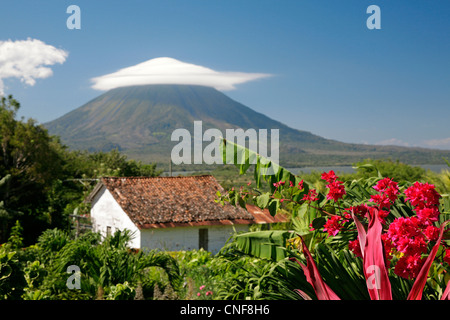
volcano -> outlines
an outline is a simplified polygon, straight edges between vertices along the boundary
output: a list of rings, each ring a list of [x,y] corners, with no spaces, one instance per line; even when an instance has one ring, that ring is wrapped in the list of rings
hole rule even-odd
[[[158,84],[115,88],[103,94],[59,118],[44,124],[50,134],[59,136],[64,144],[73,150],[108,151],[116,148],[130,158],[149,163],[157,163],[165,167],[169,164],[171,151],[176,142],[170,140],[173,130],[184,128],[192,132],[194,121],[202,121],[203,129],[216,128],[223,132],[227,129],[279,129],[280,165],[288,167],[327,165],[348,165],[367,158],[386,158],[397,159],[408,164],[423,164],[442,163],[442,157],[450,157],[449,151],[391,146],[382,146],[346,143],[324,138],[307,131],[291,128],[230,98],[221,92],[211,87],[194,85],[159,85]]]

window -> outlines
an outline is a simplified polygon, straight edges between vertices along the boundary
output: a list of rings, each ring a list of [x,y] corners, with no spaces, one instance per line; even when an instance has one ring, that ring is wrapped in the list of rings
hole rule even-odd
[[[107,237],[111,235],[111,226],[107,226],[106,229],[106,235]]]
[[[202,248],[205,250],[208,250],[208,229],[199,229],[199,249]]]

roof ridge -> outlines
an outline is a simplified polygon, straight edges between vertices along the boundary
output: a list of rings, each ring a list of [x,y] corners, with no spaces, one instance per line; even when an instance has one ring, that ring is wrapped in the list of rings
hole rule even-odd
[[[152,177],[148,176],[137,176],[119,177],[111,176],[101,177],[101,179],[155,179],[160,178],[169,179],[173,179],[180,178],[178,179],[185,178],[193,178],[210,177],[214,177],[213,175],[209,175],[205,174],[206,175],[185,176],[156,176]]]

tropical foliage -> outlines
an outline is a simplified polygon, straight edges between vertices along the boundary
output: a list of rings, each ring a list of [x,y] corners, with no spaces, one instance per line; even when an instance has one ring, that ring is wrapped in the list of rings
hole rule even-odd
[[[230,166],[215,171],[228,192],[218,196],[217,201],[245,207],[250,202],[274,215],[282,213],[290,217],[289,223],[277,225],[270,228],[252,227],[250,232],[235,234],[217,255],[201,250],[172,252],[131,250],[127,244],[133,236],[124,230],[104,238],[90,231],[74,233],[71,222],[73,214],[80,216],[89,212],[89,207],[82,201],[100,176],[152,176],[160,174],[155,165],[129,160],[117,150],[93,153],[68,150],[57,138],[49,136],[46,130],[35,122],[16,119],[19,103],[11,97],[2,98],[0,106],[0,299],[27,300],[96,299],[119,300],[142,299],[268,299],[449,299],[450,249],[448,226],[450,215],[450,170],[437,174],[393,161],[366,160],[355,164],[356,173],[341,175],[332,171],[298,175],[245,148],[226,142],[234,147],[231,162],[239,168],[233,168],[239,179],[230,179]]]
[[[286,245],[279,241],[274,244],[270,231],[266,232],[266,245],[275,246],[280,249],[269,257],[276,260],[280,257],[279,250],[286,251],[283,258],[290,257],[299,264],[308,282],[314,288],[314,293],[304,291],[306,286],[296,289],[302,298],[336,299],[340,297],[362,299],[369,297],[373,299],[419,299],[423,297],[431,299],[447,299],[450,288],[447,284],[450,258],[450,252],[446,228],[450,217],[449,194],[440,195],[432,184],[425,182],[396,182],[378,171],[377,176],[342,182],[333,171],[323,173],[320,178],[325,181],[326,192],[315,190],[311,184],[281,167],[276,166],[275,174],[265,174],[274,163],[239,146],[235,146],[235,154],[239,155],[241,160],[237,165],[242,173],[249,167],[250,158],[257,159],[255,174],[257,186],[264,180],[271,185],[271,191],[262,193],[255,189],[246,190],[242,188],[223,195],[220,201],[228,201],[236,205],[245,206],[250,201],[274,214],[280,211],[292,212],[293,229],[292,233],[298,236],[288,240]],[[236,246],[249,254],[259,254],[263,235],[250,233],[237,236]],[[321,260],[323,256],[328,251],[328,259]],[[360,290],[366,286],[366,295]],[[372,165],[362,164],[367,167]]]
[[[72,151],[62,144],[57,137],[50,136],[44,127],[33,120],[17,119],[17,114],[20,108],[20,103],[11,96],[0,98],[0,242],[6,241],[10,230],[16,220],[19,220],[24,230],[24,243],[28,245],[35,243],[40,234],[48,228],[70,228],[70,221],[69,216],[80,204],[96,182],[96,179],[102,176],[155,176],[161,173],[154,164],[145,164],[129,159],[118,151],[88,153],[87,151]],[[88,209],[81,205],[78,214],[86,213]]]

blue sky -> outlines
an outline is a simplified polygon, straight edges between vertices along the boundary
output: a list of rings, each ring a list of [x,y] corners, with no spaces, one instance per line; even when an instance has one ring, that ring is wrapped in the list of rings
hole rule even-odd
[[[41,1],[2,0],[0,14],[0,42],[35,39],[67,53],[64,62],[49,65],[53,75],[35,79],[33,85],[18,77],[2,75],[2,58],[0,50],[0,76],[5,94],[13,94],[22,104],[20,115],[33,118],[42,123],[52,120],[82,105],[104,92],[92,88],[92,79],[156,58],[165,57],[223,72],[261,73],[273,76],[237,84],[234,90],[224,91],[230,97],[287,125],[339,141],[374,144],[385,143],[450,149],[450,2],[445,0],[388,1],[341,0],[314,1],[268,0],[112,1],[53,0]],[[378,5],[381,11],[381,30],[369,30],[366,25],[368,5]],[[65,23],[70,16],[65,9],[73,3],[81,8],[81,29],[69,30]]]

